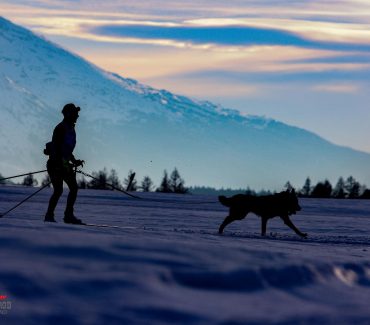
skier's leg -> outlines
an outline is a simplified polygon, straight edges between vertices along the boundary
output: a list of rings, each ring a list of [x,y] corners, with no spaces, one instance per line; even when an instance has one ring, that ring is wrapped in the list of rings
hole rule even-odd
[[[65,212],[64,221],[65,223],[78,224],[82,224],[83,222],[79,219],[75,217],[74,212],[74,205],[77,197],[78,187],[76,178],[76,174],[72,171],[68,171],[64,176],[64,180],[67,184],[69,188],[69,193],[67,199],[67,204]]]
[[[65,215],[73,215],[73,211],[75,202],[77,197],[78,187],[76,178],[76,174],[72,171],[67,171],[64,176],[64,180],[68,186],[69,190],[69,193],[67,199],[67,203],[65,213]]]
[[[46,213],[44,221],[53,222],[55,222],[54,216],[54,212],[59,199],[63,192],[63,179],[62,175],[58,172],[59,171],[48,167],[48,171],[50,179],[52,183],[53,189],[53,193],[49,201],[48,209]]]

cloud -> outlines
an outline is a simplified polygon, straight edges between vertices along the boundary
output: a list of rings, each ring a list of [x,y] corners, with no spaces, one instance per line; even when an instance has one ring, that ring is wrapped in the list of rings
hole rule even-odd
[[[281,84],[291,85],[300,85],[302,88],[320,82],[326,82],[330,83],[347,81],[349,80],[369,84],[370,80],[370,67],[366,69],[360,68],[356,71],[352,71],[350,70],[346,71],[341,68],[336,70],[330,70],[316,71],[313,69],[308,69],[308,71],[294,71],[290,72],[283,71],[279,72],[273,71],[262,71],[248,72],[233,70],[217,70],[217,68],[211,71],[201,71],[182,75],[185,77],[198,78],[204,78],[204,77],[217,79],[218,78],[228,79],[230,83],[235,82],[255,83],[275,85],[277,86]]]
[[[343,23],[339,21],[330,21],[330,19],[323,20],[312,17],[300,18],[281,18],[253,17],[251,18],[218,18],[198,19],[187,21],[187,23],[197,26],[225,26],[240,26],[278,30],[293,33],[305,39],[310,40],[332,42],[368,44],[370,43],[370,34],[368,21],[364,23],[349,22]]]
[[[360,29],[358,25],[344,28],[335,24],[328,24],[308,22],[293,23],[288,21],[280,21],[278,26],[270,21],[268,24],[261,21],[248,21],[249,26],[238,20],[213,20],[180,23],[148,23],[128,22],[121,24],[117,21],[113,24],[94,27],[85,26],[84,31],[99,37],[107,37],[118,40],[137,40],[160,43],[167,45],[182,46],[233,46],[270,45],[292,46],[342,51],[370,51],[370,30]]]
[[[357,64],[361,63],[368,64],[370,63],[370,56],[365,53],[354,53],[346,54],[348,53],[340,54],[337,53],[337,55],[330,56],[332,55],[316,57],[303,59],[297,58],[289,61],[292,63],[345,63],[352,63]]]
[[[321,84],[317,85],[312,88],[315,91],[333,93],[351,94],[355,94],[359,92],[361,88],[360,86],[353,84],[338,84],[332,83],[334,84]]]
[[[110,26],[103,26],[90,29],[90,32],[100,35],[106,35],[115,37],[166,40],[171,40],[179,42],[199,44],[213,44],[237,46],[266,45],[282,45],[311,46],[311,42],[305,40],[291,33],[278,31],[278,30],[231,26],[212,27],[162,26],[134,25],[112,25]]]
[[[161,48],[155,58],[156,65],[148,64],[147,52],[131,54],[123,56],[123,48],[115,51],[115,55],[111,56],[112,60],[107,60],[107,53],[98,53],[96,48],[92,51],[73,50],[110,70],[122,73],[118,66],[124,65],[120,57],[124,57],[127,75],[144,80],[160,77],[197,72],[204,73],[225,73],[225,76],[238,76],[248,73],[251,77],[264,82],[279,80],[290,82],[296,80],[311,80],[322,76],[326,80],[342,76],[337,72],[352,73],[352,76],[363,78],[361,71],[369,71],[369,62],[364,54],[370,51],[370,46],[367,42],[353,43],[354,39],[362,33],[361,24],[322,23],[322,22],[293,19],[237,18],[197,19],[178,21],[152,19],[146,14],[139,19],[131,12],[124,13],[123,17],[118,13],[106,12],[103,5],[101,12],[83,13],[79,11],[48,9],[53,15],[43,16],[39,8],[32,8],[36,12],[25,19],[38,31],[52,36],[56,35],[108,44],[104,46],[107,51],[115,44],[133,44],[147,46],[151,53],[156,49]],[[348,38],[342,42],[330,42],[329,31],[333,34],[349,34]],[[329,38],[325,41],[315,40],[311,30],[319,30]],[[173,50],[182,49],[173,56]],[[276,10],[284,10],[279,5]],[[296,7],[288,10],[298,11]],[[140,63],[139,57],[145,56]],[[270,76],[273,72],[277,76]]]
[[[169,48],[165,49],[151,46],[147,46],[141,49],[124,47],[119,51],[111,51],[106,48],[95,48],[93,52],[90,47],[78,53],[108,70],[117,72],[147,82],[151,82],[156,78],[183,76],[194,74],[204,75],[217,73],[218,75],[225,74],[229,79],[249,78],[249,82],[256,80],[276,82],[280,78],[293,78],[292,75],[305,78],[312,78],[312,74],[320,79],[327,72],[343,71],[348,75],[362,73],[370,69],[370,62],[352,62],[330,61],[325,58],[341,58],[340,54],[333,51],[320,50],[281,46],[252,46],[232,51],[227,47],[219,47],[215,49],[202,50],[191,48],[185,50],[180,48]],[[304,72],[308,76],[303,76]]]
[[[149,3],[126,1],[113,1],[81,0],[77,1],[36,0],[32,1],[4,1],[1,13],[18,18],[21,23],[38,27],[44,33],[86,38],[109,42],[129,42],[161,44],[183,47],[187,44],[198,44],[210,43],[222,45],[266,44],[273,45],[292,45],[341,50],[370,50],[370,3],[358,0],[346,1],[339,0],[323,3],[314,3],[310,1],[255,1],[227,3],[215,0],[202,0],[194,4],[181,1],[169,1],[154,0]],[[64,29],[67,21],[70,28]]]

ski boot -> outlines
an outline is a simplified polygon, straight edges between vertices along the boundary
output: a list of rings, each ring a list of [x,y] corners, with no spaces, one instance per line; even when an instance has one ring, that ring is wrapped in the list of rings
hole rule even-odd
[[[64,223],[71,224],[83,225],[84,224],[81,220],[74,216],[73,210],[71,211],[66,211],[64,217]]]
[[[54,217],[54,213],[51,213],[47,212],[44,218],[44,222],[56,222],[55,218]]]

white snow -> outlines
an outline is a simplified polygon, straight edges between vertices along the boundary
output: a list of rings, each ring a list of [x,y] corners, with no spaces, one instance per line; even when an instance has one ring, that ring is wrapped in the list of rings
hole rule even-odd
[[[101,228],[67,225],[61,222],[67,189],[57,209],[58,224],[45,224],[42,219],[51,192],[48,188],[0,220],[0,295],[6,295],[13,305],[6,315],[0,315],[0,324],[221,324],[368,324],[370,315],[368,305],[370,294],[370,242],[369,229],[370,201],[338,200],[300,200],[303,210],[292,218],[297,227],[309,234],[308,240],[300,239],[276,217],[268,225],[269,236],[261,238],[259,234],[260,220],[254,214],[229,226],[222,237],[216,231],[228,211],[217,202],[216,197],[207,196],[150,194],[138,193],[144,200],[135,200],[117,192],[81,190],[76,205],[76,214],[86,222],[115,225],[122,228]],[[37,189],[2,186],[0,190],[0,214]]]

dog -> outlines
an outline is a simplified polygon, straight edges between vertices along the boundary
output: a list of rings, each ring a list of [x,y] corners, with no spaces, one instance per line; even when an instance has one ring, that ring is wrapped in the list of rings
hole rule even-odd
[[[265,237],[268,220],[277,216],[281,218],[287,226],[291,228],[296,234],[303,238],[307,238],[307,234],[300,231],[292,222],[289,217],[291,215],[296,214],[296,212],[301,210],[295,190],[293,189],[272,195],[260,196],[255,196],[243,194],[239,194],[228,198],[224,196],[219,196],[219,200],[221,204],[229,208],[229,214],[222,223],[219,228],[219,234],[222,234],[225,227],[232,222],[236,220],[241,220],[245,218],[249,212],[251,212],[261,217],[261,235]]]

